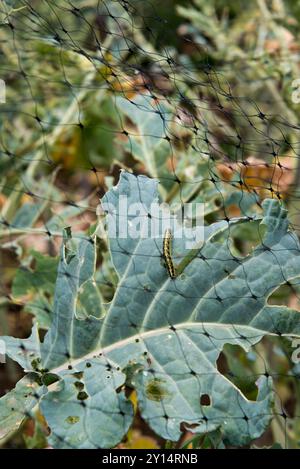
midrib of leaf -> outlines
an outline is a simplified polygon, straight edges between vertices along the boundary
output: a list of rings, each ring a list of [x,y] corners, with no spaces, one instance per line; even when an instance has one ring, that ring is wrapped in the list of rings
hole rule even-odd
[[[170,327],[163,327],[144,332],[141,332],[116,342],[105,347],[99,347],[87,354],[77,359],[71,359],[66,363],[57,367],[52,369],[50,373],[60,373],[66,370],[70,364],[73,368],[85,361],[91,360],[101,354],[104,356],[109,353],[120,348],[125,347],[129,344],[135,342],[136,339],[144,340],[154,336],[166,334],[170,331]],[[244,331],[248,330],[254,334],[248,338],[257,339],[266,334],[273,336],[276,336],[276,334],[247,325],[234,325],[231,323],[205,322],[205,327],[207,328],[212,327],[226,330],[238,327],[242,328]],[[179,323],[172,325],[175,329],[180,330],[188,328],[199,327],[203,327],[200,322],[187,321],[189,322]],[[199,348],[197,350],[199,353]]]

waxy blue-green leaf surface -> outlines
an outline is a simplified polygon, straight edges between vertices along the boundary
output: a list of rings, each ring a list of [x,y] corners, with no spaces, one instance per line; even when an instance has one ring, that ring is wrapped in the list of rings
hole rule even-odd
[[[112,260],[119,278],[118,287],[105,317],[77,319],[75,305],[80,289],[94,277],[95,246],[89,239],[82,239],[67,256],[63,246],[56,287],[54,321],[42,346],[43,367],[58,375],[60,379],[43,398],[41,408],[52,431],[50,442],[56,447],[110,447],[118,443],[129,427],[133,416],[132,404],[126,399],[122,386],[126,383],[136,389],[141,415],[157,433],[166,439],[178,440],[184,427],[200,433],[221,431],[225,444],[244,445],[261,435],[272,417],[272,381],[269,375],[257,377],[258,394],[256,401],[249,401],[236,386],[217,370],[216,362],[225,344],[236,344],[247,350],[268,334],[300,336],[300,317],[298,312],[282,306],[267,305],[268,296],[282,284],[300,275],[299,242],[294,233],[289,231],[286,212],[275,199],[263,202],[264,216],[261,227],[262,243],[249,255],[240,259],[231,252],[230,237],[231,224],[224,221],[204,228],[205,242],[198,254],[174,280],[169,277],[162,258],[162,237],[114,238],[109,239]],[[102,201],[114,208],[112,217],[122,216],[122,223],[132,224],[133,217],[124,218],[124,213],[118,213],[118,204],[121,196],[127,195],[129,205],[141,201],[147,214],[152,203],[158,200],[156,181],[122,172],[119,184],[105,195]],[[172,258],[178,264],[189,253],[184,239],[174,238]],[[213,238],[221,232],[224,240],[218,242]]]

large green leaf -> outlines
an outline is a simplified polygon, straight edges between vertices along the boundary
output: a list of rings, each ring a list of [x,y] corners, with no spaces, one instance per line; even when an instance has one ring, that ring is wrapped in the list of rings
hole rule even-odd
[[[122,389],[125,383],[137,390],[140,411],[143,417],[160,436],[172,440],[178,440],[184,427],[200,433],[221,430],[225,444],[243,445],[262,434],[272,416],[272,380],[267,374],[257,380],[258,392],[256,401],[249,401],[237,387],[218,371],[216,362],[225,344],[236,344],[247,350],[265,335],[300,335],[300,318],[299,313],[283,306],[268,306],[267,299],[278,286],[300,275],[299,241],[288,228],[287,214],[276,200],[264,201],[263,242],[247,257],[239,258],[230,251],[230,222],[220,222],[204,228],[205,244],[177,278],[170,279],[161,257],[163,240],[149,237],[127,238],[110,238],[110,247],[112,260],[119,277],[118,287],[104,319],[93,317],[77,319],[75,305],[79,290],[92,278],[95,259],[95,244],[88,239],[82,239],[67,252],[63,245],[55,293],[54,321],[42,346],[42,369],[47,368],[60,379],[42,399],[41,408],[52,431],[50,441],[56,447],[107,447],[115,445],[127,431],[132,420],[133,410]],[[136,177],[123,171],[118,186],[110,190],[102,200],[114,208],[110,214],[113,220],[124,212],[118,213],[120,196],[127,195],[129,207],[134,202],[142,202],[146,214],[157,199],[157,182],[142,176]],[[185,238],[174,238],[173,257],[176,264],[189,254]],[[216,241],[215,235],[222,233],[224,241]],[[129,217],[121,222],[132,224],[133,218]],[[237,224],[246,221],[242,219],[233,221]]]

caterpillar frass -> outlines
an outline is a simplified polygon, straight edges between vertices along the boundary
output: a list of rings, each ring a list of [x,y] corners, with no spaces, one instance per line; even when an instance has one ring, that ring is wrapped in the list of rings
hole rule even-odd
[[[176,276],[176,269],[175,269],[171,255],[172,239],[172,233],[170,229],[167,229],[165,232],[163,242],[163,254],[167,269],[169,275],[173,280]]]

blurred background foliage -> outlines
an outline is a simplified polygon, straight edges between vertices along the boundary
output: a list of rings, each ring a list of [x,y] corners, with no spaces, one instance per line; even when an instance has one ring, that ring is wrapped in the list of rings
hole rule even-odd
[[[121,168],[159,178],[161,200],[180,206],[184,202],[205,202],[205,221],[209,223],[225,217],[250,216],[260,212],[261,200],[266,197],[277,197],[289,208],[291,221],[297,231],[299,224],[299,163],[298,152],[300,105],[292,101],[293,81],[300,77],[299,61],[300,45],[300,0],[216,0],[112,1],[78,0],[71,5],[68,1],[12,1],[0,2],[1,78],[6,82],[6,104],[1,104],[0,167],[0,235],[1,239],[0,334],[28,337],[32,323],[37,321],[42,336],[51,322],[53,293],[62,228],[71,225],[73,235],[94,231],[98,226],[97,207],[102,194],[117,181]],[[299,365],[293,365],[291,342],[267,339],[248,354],[237,347],[226,347],[219,359],[218,368],[251,399],[256,397],[255,379],[267,363],[276,385],[275,416],[269,429],[252,447],[277,446],[298,448],[300,439],[300,408]],[[20,430],[2,443],[4,447],[46,448],[47,424],[38,412],[36,420],[26,419]],[[105,301],[111,301],[117,280],[105,243],[100,239],[96,282]],[[142,421],[137,410],[134,424],[120,448],[156,448],[170,445],[157,437]],[[254,222],[232,230],[230,242],[238,255],[247,255],[260,237]],[[299,309],[299,288],[296,283],[282,286],[269,301]],[[9,361],[0,367],[0,395],[14,386],[21,373],[16,364]],[[176,447],[216,447],[218,438],[184,432]],[[131,399],[136,407],[136,396],[132,392]],[[280,417],[284,410],[286,421]]]

